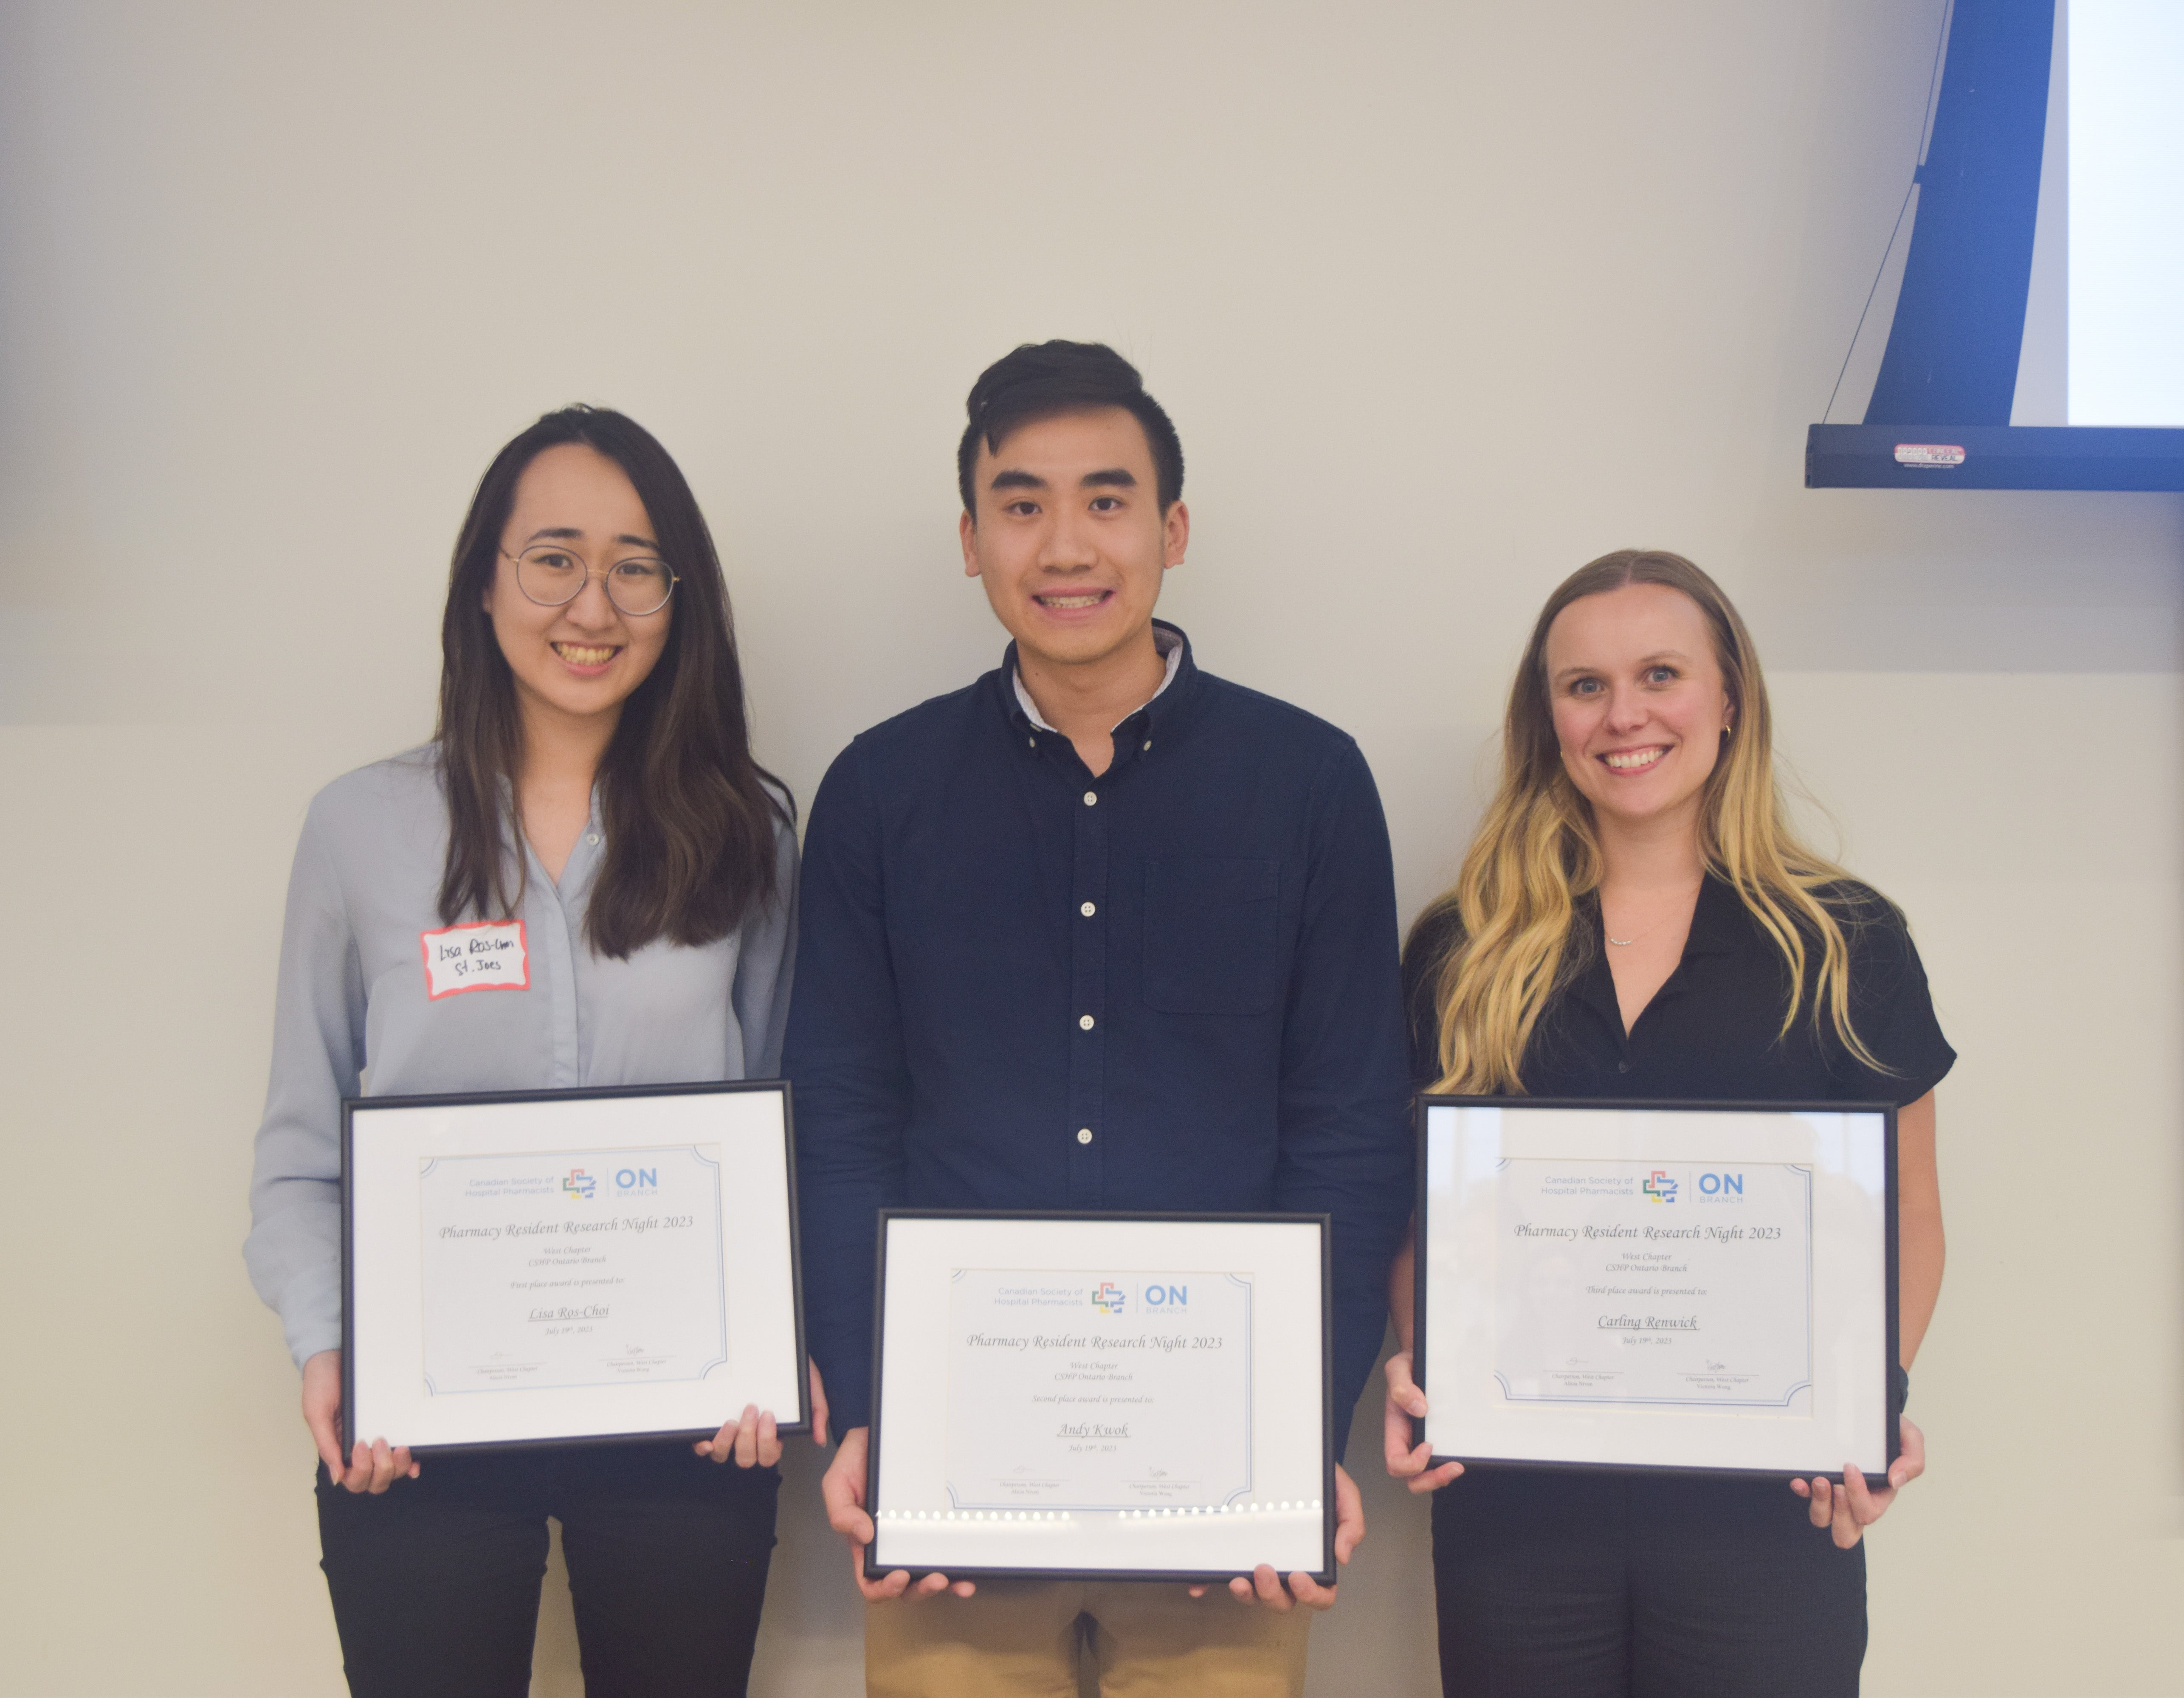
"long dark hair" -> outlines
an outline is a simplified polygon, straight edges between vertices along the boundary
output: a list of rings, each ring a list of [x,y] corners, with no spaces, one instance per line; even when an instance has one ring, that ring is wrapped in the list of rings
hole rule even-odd
[[[598,955],[621,958],[662,937],[683,946],[715,942],[777,894],[775,822],[794,823],[794,804],[786,788],[751,757],[744,688],[726,585],[707,525],[682,472],[656,438],[620,412],[578,405],[547,414],[502,448],[481,480],[455,544],[443,623],[443,666],[436,738],[448,809],[449,836],[437,911],[448,925],[465,914],[508,916],[521,901],[526,876],[514,791],[521,758],[521,729],[512,676],[483,606],[520,476],[539,452],[559,444],[585,444],[616,463],[630,480],[648,515],[662,555],[678,576],[666,644],[651,673],[627,701],[598,773],[606,854],[588,910],[586,938]]]

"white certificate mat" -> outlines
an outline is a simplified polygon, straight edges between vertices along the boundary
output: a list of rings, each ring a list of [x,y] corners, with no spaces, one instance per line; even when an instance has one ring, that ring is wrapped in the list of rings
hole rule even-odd
[[[1436,1457],[1794,1473],[1883,1473],[1894,1456],[1886,1389],[1895,1339],[1892,1111],[1885,1108],[1580,1105],[1427,1099],[1423,1105],[1418,1341],[1429,1411],[1423,1430]]]
[[[362,1100],[345,1105],[345,1407],[351,1438],[430,1448],[710,1431],[753,1403],[793,1431],[805,1420],[786,1086],[771,1083],[454,1098]]]
[[[1247,1573],[1261,1563],[1330,1579],[1333,1524],[1325,1225],[1319,1217],[942,1216],[909,1211],[883,1213],[879,1352],[869,1499],[877,1528],[867,1570],[1210,1578]]]

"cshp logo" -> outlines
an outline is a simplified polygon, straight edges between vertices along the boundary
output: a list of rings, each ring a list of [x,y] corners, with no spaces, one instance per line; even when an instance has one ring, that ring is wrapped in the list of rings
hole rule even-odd
[[[1678,1182],[1662,1170],[1654,1170],[1641,1184],[1643,1193],[1658,1203],[1673,1204],[1677,1200]]]
[[[1128,1294],[1111,1281],[1104,1280],[1091,1295],[1092,1306],[1110,1316],[1122,1313],[1127,1306]]]
[[[584,1170],[579,1168],[572,1170],[562,1181],[561,1189],[566,1194],[573,1199],[588,1201],[593,1198],[598,1182]]]

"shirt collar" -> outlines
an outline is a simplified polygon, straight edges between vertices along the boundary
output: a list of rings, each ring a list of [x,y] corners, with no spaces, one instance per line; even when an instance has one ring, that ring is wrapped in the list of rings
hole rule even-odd
[[[1736,951],[1749,935],[1752,925],[1741,898],[1731,882],[1710,868],[1702,885],[1684,952],[1685,956],[1731,954]]]
[[[1150,698],[1116,723],[1111,732],[1161,697],[1177,679],[1185,660],[1187,643],[1180,629],[1157,621],[1153,622],[1152,633],[1156,651],[1165,659],[1163,679]],[[1005,663],[1017,706],[1028,722],[1038,730],[1056,732],[1056,728],[1045,721],[1022,680],[1016,660],[1016,646],[1011,643]]]
[[[1729,881],[1710,868],[1702,884],[1682,955],[1676,969],[1655,993],[1654,1002],[1681,994],[1689,987],[1681,978],[1684,963],[1693,958],[1735,954],[1750,937],[1751,926],[1742,900]],[[1579,899],[1572,928],[1585,927],[1583,947],[1589,954],[1571,988],[1578,999],[1593,1007],[1619,1036],[1623,1032],[1621,1012],[1605,944],[1597,889]]]

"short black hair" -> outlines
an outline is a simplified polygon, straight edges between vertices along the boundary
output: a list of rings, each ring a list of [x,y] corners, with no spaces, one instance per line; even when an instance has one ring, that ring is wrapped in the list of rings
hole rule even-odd
[[[1131,363],[1106,344],[1054,340],[1020,345],[981,373],[967,398],[968,420],[958,449],[959,487],[965,511],[976,519],[973,475],[980,439],[996,454],[1008,434],[1026,423],[1061,414],[1112,407],[1123,408],[1136,418],[1145,434],[1156,471],[1158,500],[1163,514],[1181,496],[1184,476],[1184,456],[1178,434],[1167,413],[1145,390],[1139,373]]]

